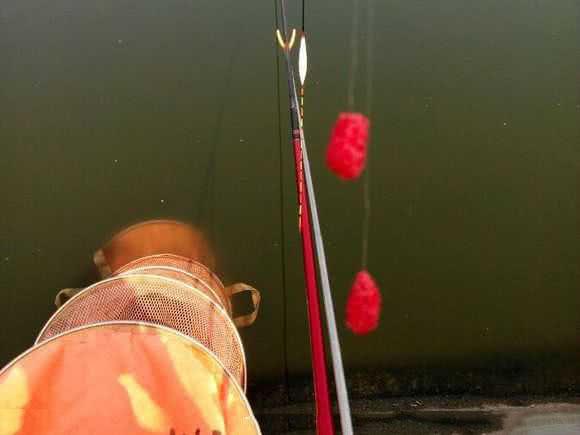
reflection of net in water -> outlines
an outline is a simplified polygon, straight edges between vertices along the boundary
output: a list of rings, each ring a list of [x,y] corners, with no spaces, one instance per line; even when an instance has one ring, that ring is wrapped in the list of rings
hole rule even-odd
[[[236,328],[227,311],[206,292],[183,282],[163,276],[140,274],[127,274],[102,281],[85,289],[60,308],[47,323],[36,340],[38,344],[49,338],[80,326],[117,320],[142,321],[169,327],[193,338],[209,349],[240,384],[244,389],[246,380],[245,356],[240,338]]]

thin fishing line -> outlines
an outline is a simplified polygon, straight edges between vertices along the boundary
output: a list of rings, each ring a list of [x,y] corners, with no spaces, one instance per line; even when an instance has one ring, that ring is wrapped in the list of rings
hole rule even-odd
[[[196,222],[201,223],[203,222],[209,232],[208,237],[213,246],[217,246],[215,234],[215,177],[217,162],[217,157],[219,145],[221,141],[225,114],[232,85],[233,75],[233,71],[243,38],[238,38],[236,42],[232,47],[228,57],[224,75],[224,96],[220,101],[216,115],[216,119],[211,140],[211,146],[207,164],[197,203],[198,210],[197,215]],[[205,218],[205,222],[201,220]]]
[[[305,29],[305,0],[302,0],[302,32],[304,35]]]
[[[280,61],[278,51],[277,41],[274,39],[274,53],[276,61],[276,83],[278,130],[279,152],[279,175],[280,203],[279,207],[280,211],[280,225],[281,231],[280,235],[281,251],[281,271],[283,304],[283,326],[282,324],[283,334],[284,370],[285,393],[287,403],[290,402],[288,361],[287,326],[287,300],[286,277],[286,261],[285,250],[286,244],[284,206],[285,202],[284,191],[284,184],[283,155],[281,101],[280,84]],[[274,0],[274,9],[276,28],[278,28],[278,0]]]
[[[372,119],[373,88],[374,62],[373,63],[374,41],[374,0],[367,0],[367,28],[366,51],[366,78],[365,107],[367,118]],[[370,164],[371,162],[370,155],[372,140],[372,123],[369,133],[369,138],[367,146],[367,163],[363,179],[363,207],[364,213],[362,227],[362,257],[361,261],[363,270],[367,268],[368,260],[369,232],[370,228],[371,210],[370,187],[371,171]]]
[[[374,0],[367,0],[367,29],[366,52],[366,62],[367,60],[366,71],[367,75],[366,79],[366,108],[367,116],[370,117],[372,113],[373,95],[374,58]]]
[[[357,44],[359,21],[359,4],[358,0],[353,0],[352,22],[351,27],[351,38],[350,42],[351,60],[350,64],[348,88],[347,104],[349,111],[353,111],[355,103],[355,94],[356,78],[358,70],[358,51]]]

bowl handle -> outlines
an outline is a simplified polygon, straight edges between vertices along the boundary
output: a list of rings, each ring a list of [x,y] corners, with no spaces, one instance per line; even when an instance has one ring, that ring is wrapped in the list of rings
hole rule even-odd
[[[55,300],[54,302],[56,307],[59,308],[71,298],[84,289],[82,288],[67,288],[59,291],[56,295]]]
[[[237,327],[241,328],[249,326],[254,323],[257,317],[259,309],[261,298],[260,292],[256,289],[248,284],[242,283],[236,283],[226,288],[227,295],[230,300],[232,296],[236,294],[246,292],[250,292],[252,300],[253,308],[252,312],[248,314],[238,316],[233,319],[234,323]]]

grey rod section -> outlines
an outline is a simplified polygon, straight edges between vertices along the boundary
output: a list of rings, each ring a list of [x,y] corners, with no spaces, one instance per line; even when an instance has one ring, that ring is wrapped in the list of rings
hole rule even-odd
[[[321,233],[315,196],[309,162],[306,147],[302,137],[302,145],[303,161],[307,190],[312,218],[312,222],[319,267],[324,306],[327,323],[331,353],[338,403],[341,425],[343,435],[352,435],[353,431],[350,408],[345,379],[342,357],[340,342],[338,336],[333,302],[327,269],[324,245]]]

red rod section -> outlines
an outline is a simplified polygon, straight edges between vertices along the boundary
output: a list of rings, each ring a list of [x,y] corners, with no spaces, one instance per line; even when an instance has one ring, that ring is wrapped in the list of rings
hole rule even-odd
[[[313,247],[309,209],[304,180],[300,132],[299,128],[292,131],[299,207],[299,228],[302,240],[303,260],[306,285],[306,294],[310,333],[310,339],[316,411],[316,418],[317,434],[322,435],[333,435],[334,431],[329,392],[323,334],[321,324],[322,320],[320,310],[319,292],[316,277],[314,251]]]

